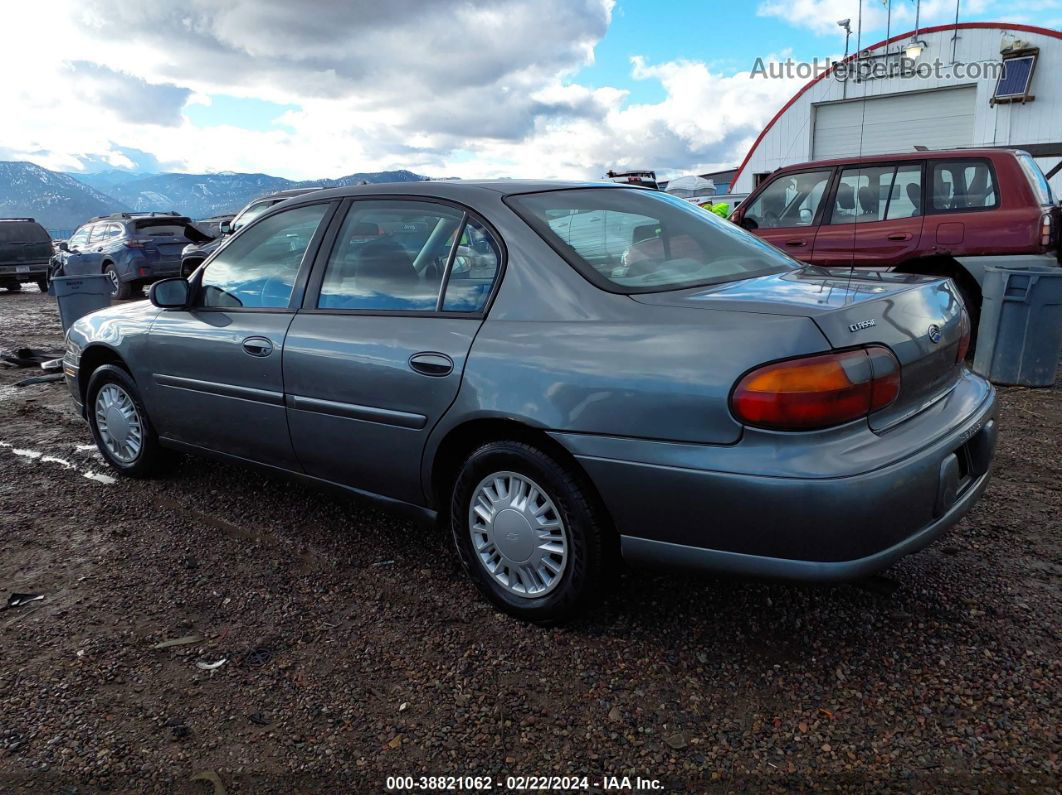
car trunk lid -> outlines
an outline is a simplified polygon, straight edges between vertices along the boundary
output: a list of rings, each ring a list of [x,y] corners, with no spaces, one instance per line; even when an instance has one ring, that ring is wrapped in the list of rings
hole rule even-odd
[[[876,344],[888,346],[901,364],[901,391],[893,404],[869,417],[870,428],[880,432],[915,414],[947,393],[957,383],[963,368],[956,358],[963,333],[962,304],[950,280],[891,273],[861,273],[851,277],[847,269],[808,268],[703,288],[631,296],[641,303],[746,312],[768,315],[797,315],[811,318],[834,350]]]

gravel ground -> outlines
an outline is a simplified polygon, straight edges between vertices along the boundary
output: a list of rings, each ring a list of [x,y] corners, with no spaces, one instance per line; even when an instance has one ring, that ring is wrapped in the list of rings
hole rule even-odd
[[[1002,389],[1001,441],[994,482],[977,508],[946,539],[861,586],[816,587],[631,573],[594,615],[564,628],[548,630],[522,624],[489,609],[460,575],[443,532],[410,524],[354,501],[226,465],[185,458],[167,480],[105,483],[85,476],[106,471],[59,384],[11,388],[27,371],[0,370],[0,601],[10,592],[43,593],[45,599],[0,613],[0,789],[56,792],[212,790],[193,775],[211,770],[229,792],[383,792],[391,775],[485,775],[504,792],[506,775],[578,775],[600,786],[606,775],[650,777],[666,792],[753,789],[1055,791],[1060,781],[1060,631],[1062,403],[1059,390]],[[30,291],[0,295],[0,347],[60,344],[55,303]],[[158,650],[154,644],[186,635],[202,640]],[[226,660],[214,673],[196,666]]]

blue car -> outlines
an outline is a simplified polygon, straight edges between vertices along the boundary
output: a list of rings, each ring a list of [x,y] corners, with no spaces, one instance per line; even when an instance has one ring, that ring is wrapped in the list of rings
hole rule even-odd
[[[206,241],[210,238],[194,226],[190,218],[172,213],[120,213],[94,218],[76,230],[68,240],[60,244],[55,259],[52,276],[74,276],[105,273],[112,283],[112,297],[119,299],[128,299],[139,293],[144,286],[163,278],[181,275],[181,252],[189,243]]]

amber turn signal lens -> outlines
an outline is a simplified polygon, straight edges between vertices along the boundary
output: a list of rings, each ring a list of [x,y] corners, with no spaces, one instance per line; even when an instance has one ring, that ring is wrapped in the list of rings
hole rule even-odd
[[[962,364],[967,356],[971,342],[972,327],[971,320],[965,309],[963,309],[961,314],[960,327],[960,337],[956,359],[957,363]]]
[[[738,420],[746,424],[777,430],[810,430],[835,426],[864,417],[891,404],[900,392],[900,365],[890,350],[880,345],[866,348],[818,355],[768,364],[749,372],[736,385],[731,398],[732,410]]]

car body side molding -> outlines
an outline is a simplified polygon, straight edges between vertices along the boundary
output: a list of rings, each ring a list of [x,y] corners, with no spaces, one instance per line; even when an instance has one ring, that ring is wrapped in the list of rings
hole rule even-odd
[[[156,384],[165,387],[195,391],[280,406],[284,406],[284,395],[278,392],[253,388],[156,373],[153,377]]]

